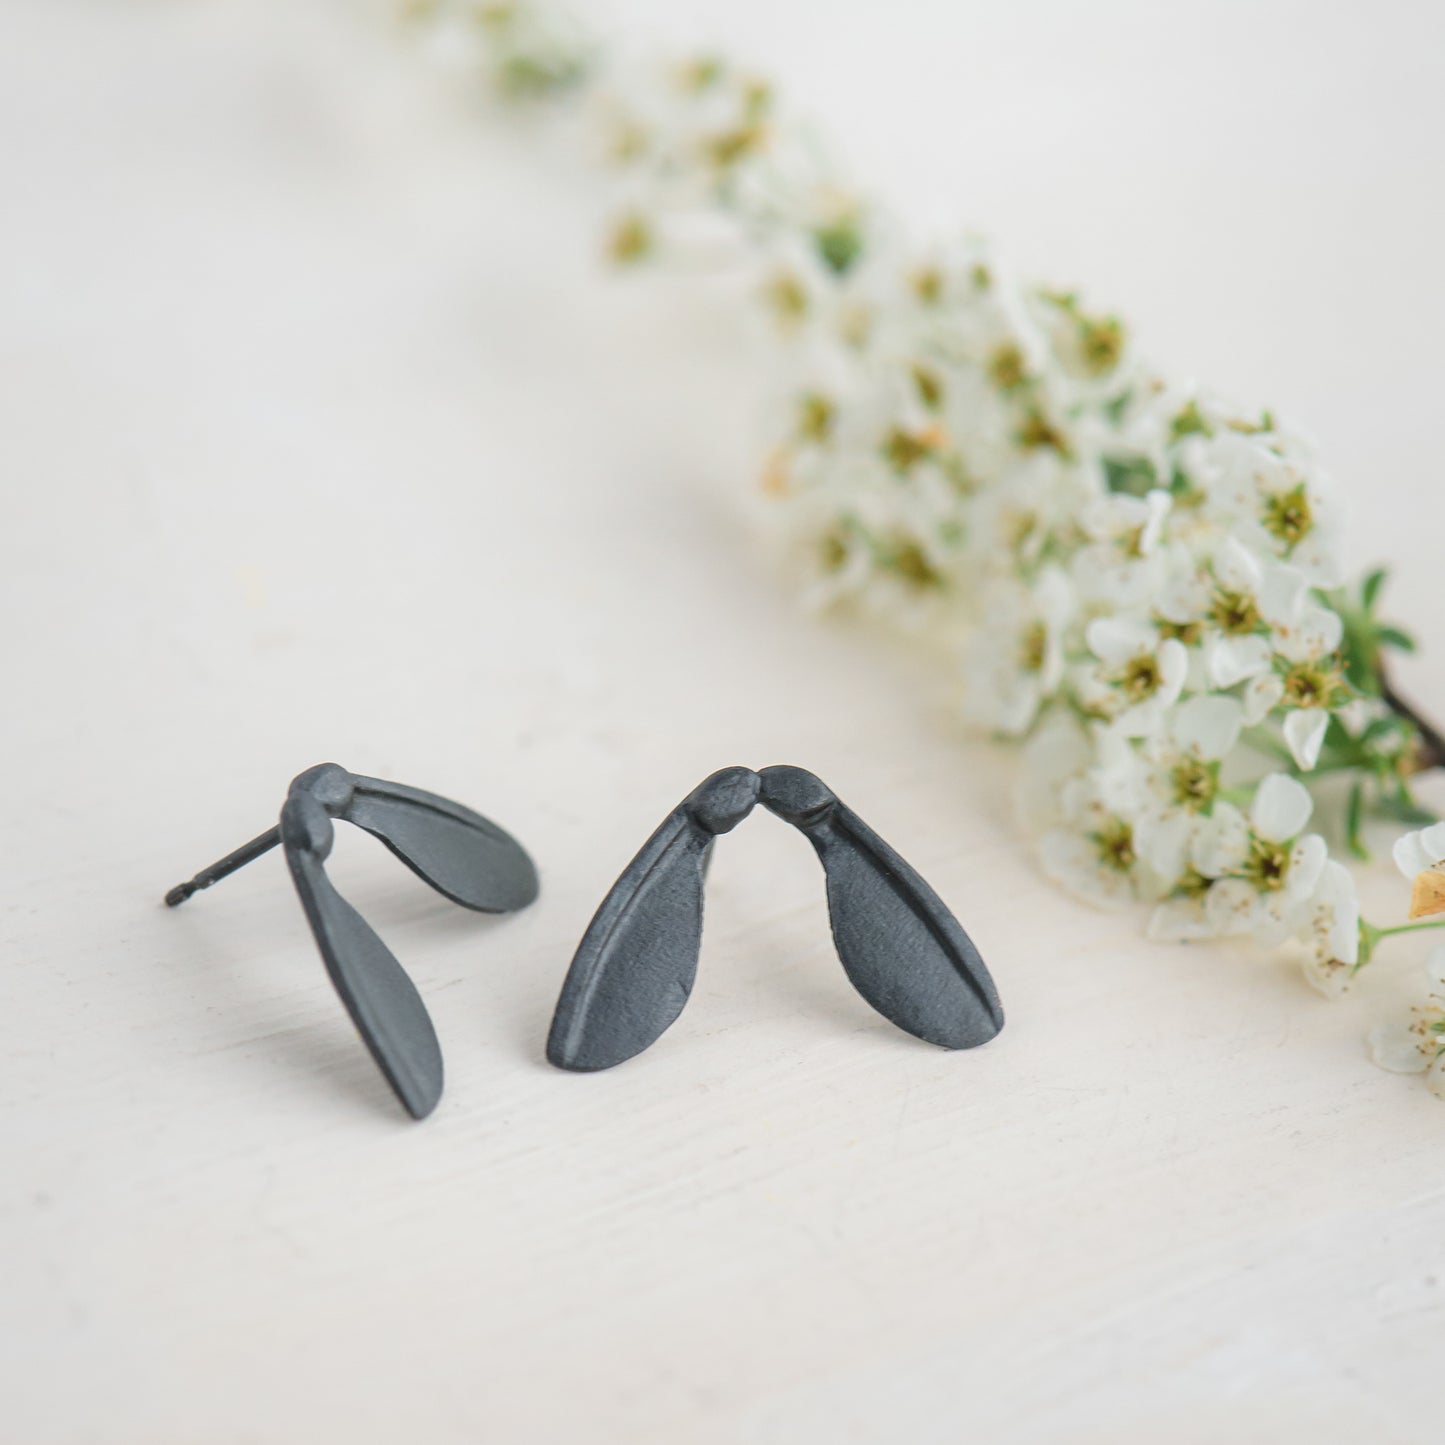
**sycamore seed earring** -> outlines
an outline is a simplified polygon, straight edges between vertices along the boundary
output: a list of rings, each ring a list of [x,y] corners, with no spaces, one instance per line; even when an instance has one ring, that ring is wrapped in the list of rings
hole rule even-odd
[[[546,1056],[558,1068],[579,1071],[605,1070],[650,1046],[679,1016],[693,987],[701,938],[703,884],[715,839],[743,822],[758,802],[805,833],[824,867],[833,938],[844,969],[859,993],[892,1023],[921,1039],[951,1049],[973,1048],[993,1038],[1003,1026],[1003,1013],[992,978],[972,942],[947,907],[915,870],[813,774],[797,767],[775,766],[757,772],[741,767],[726,768],[709,777],[670,814],[629,864],[598,909],[576,951],[553,1017]]]
[[[330,882],[323,867],[334,842],[333,819],[341,818],[374,835],[423,880],[457,904],[483,912],[510,912],[530,904],[539,892],[533,861],[516,841],[491,821],[453,801],[405,785],[353,774],[329,762],[304,771],[291,783],[278,825],[167,893],[164,902],[172,908],[280,844],[301,902],[331,980],[374,1059],[407,1111],[419,1121],[435,1108],[443,1088],[443,1061],[432,1022],[413,983],[384,943]]]

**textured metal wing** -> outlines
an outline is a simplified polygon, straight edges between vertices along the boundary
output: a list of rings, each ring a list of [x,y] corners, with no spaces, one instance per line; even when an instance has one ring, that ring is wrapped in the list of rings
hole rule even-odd
[[[426,882],[457,903],[482,912],[510,912],[530,904],[538,896],[538,873],[529,855],[516,840],[490,820],[451,800],[397,783],[357,775],[350,799],[339,816],[374,835]]]
[[[548,1040],[547,1057],[553,1065],[573,1071],[594,1071],[617,1065],[648,1047],[676,1020],[690,995],[695,979],[702,929],[704,879],[715,836],[732,828],[750,811],[758,794],[758,776],[749,769],[729,768],[712,775],[662,823],[617,880],[592,919],[575,954],[559,999]]]
[[[814,775],[796,767],[762,769],[762,803],[808,835],[824,867],[833,937],[844,968],[857,990],[879,1013],[909,1033],[948,1049],[971,1048],[994,1038],[1003,1026],[1003,1013],[994,983],[975,946],[948,908],[920,875]]]
[[[295,885],[330,977],[366,1045],[405,1108],[417,1120],[431,1113],[441,1096],[444,1076],[441,1052],[432,1022],[413,983],[383,942],[329,881],[320,858],[288,844],[286,853]]]

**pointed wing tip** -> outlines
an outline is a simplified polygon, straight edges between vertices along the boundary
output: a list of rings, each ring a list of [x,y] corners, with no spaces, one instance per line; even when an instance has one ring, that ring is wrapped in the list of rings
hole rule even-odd
[[[405,1077],[398,1076],[389,1062],[377,1057],[383,1073],[400,1103],[411,1118],[419,1122],[430,1116],[436,1109],[444,1091],[444,1076],[440,1054],[438,1049],[434,1070],[421,1075],[410,1069]]]
[[[409,1116],[416,1122],[421,1122],[430,1116],[435,1110],[440,1100],[442,1090],[438,1089],[434,1095],[417,1097],[399,1096],[404,1107]]]
[[[523,853],[526,864],[525,873],[519,882],[514,896],[516,900],[508,911],[515,911],[528,906],[538,898],[540,893],[540,878],[537,868],[529,856]]]
[[[986,1014],[974,1015],[960,1022],[958,1026],[929,1041],[934,1042],[947,1049],[959,1051],[980,1047],[992,1041],[1003,1029],[1005,1020],[1002,1009],[996,1006]]]
[[[549,1064],[563,1071],[578,1073],[593,1073],[607,1070],[633,1057],[636,1051],[616,1057],[589,1053],[584,1045],[570,1045],[559,1040],[555,1034],[549,1038],[546,1049],[546,1057]]]

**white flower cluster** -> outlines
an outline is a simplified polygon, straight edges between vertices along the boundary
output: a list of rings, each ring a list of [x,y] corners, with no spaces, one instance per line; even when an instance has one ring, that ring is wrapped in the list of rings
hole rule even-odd
[[[765,478],[817,601],[847,601],[916,629],[975,620],[963,665],[970,714],[989,730],[1027,739],[1029,814],[1051,876],[1089,901],[1153,903],[1153,932],[1172,939],[1246,933],[1272,944],[1294,934],[1307,941],[1319,977],[1345,973],[1358,960],[1358,910],[1348,870],[1329,861],[1323,837],[1308,831],[1311,793],[1287,771],[1260,776],[1261,749],[1303,775],[1318,765],[1332,719],[1355,736],[1372,720],[1344,675],[1342,618],[1321,597],[1344,582],[1338,497],[1301,438],[1264,417],[1168,385],[1136,359],[1117,318],[1090,313],[1076,296],[1015,286],[980,244],[909,256],[777,115],[769,88],[716,62],[699,62],[642,100],[634,85],[619,110],[617,153],[629,167],[633,194],[613,251],[628,260],[667,235],[696,232],[700,216],[725,217],[751,245],[763,300],[791,341],[796,366],[787,424]],[[1248,731],[1256,764],[1231,775]]]
[[[1272,417],[1166,381],[1136,356],[1121,320],[1089,309],[1076,294],[1018,285],[981,242],[910,251],[886,219],[840,181],[804,128],[785,120],[769,84],[718,59],[706,58],[596,86],[609,152],[626,179],[608,250],[622,264],[720,235],[752,272],[760,301],[790,346],[777,443],[762,480],[815,604],[843,603],[916,632],[932,632],[953,650],[971,718],[987,730],[1024,741],[1021,807],[1051,878],[1091,903],[1149,905],[1151,934],[1163,940],[1245,935],[1271,946],[1295,939],[1314,983],[1339,993],[1384,931],[1362,926],[1354,880],[1311,826],[1314,777],[1345,772],[1353,784],[1346,834],[1357,850],[1361,809],[1374,802],[1410,817],[1408,778],[1419,758],[1415,723],[1394,708],[1378,664],[1381,648],[1406,639],[1373,621],[1379,573],[1357,595],[1345,593],[1340,498],[1304,439]],[[571,74],[554,53],[541,71]]]

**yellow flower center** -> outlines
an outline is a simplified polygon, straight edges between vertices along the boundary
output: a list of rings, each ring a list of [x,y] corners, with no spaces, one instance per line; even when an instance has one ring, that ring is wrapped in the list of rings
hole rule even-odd
[[[1014,343],[1003,343],[994,350],[988,361],[988,372],[995,385],[1004,390],[1011,390],[1021,385],[1027,378],[1027,370],[1022,350]]]
[[[1214,594],[1209,614],[1210,619],[1221,631],[1231,635],[1245,635],[1255,632],[1261,624],[1261,616],[1254,598],[1249,594],[1219,587]]]
[[[1185,757],[1179,761],[1171,771],[1171,782],[1175,804],[1196,812],[1204,811],[1212,802],[1217,790],[1217,770],[1195,757]]]
[[[1135,863],[1136,856],[1132,827],[1125,819],[1111,818],[1098,832],[1092,835],[1098,849],[1099,859],[1104,866],[1116,872],[1127,873]]]
[[[1036,673],[1042,670],[1046,658],[1047,646],[1047,630],[1043,621],[1034,621],[1025,630],[1020,641],[1019,654],[1019,665],[1025,672]]]
[[[1291,548],[1297,544],[1312,530],[1314,523],[1312,508],[1303,482],[1289,491],[1271,494],[1264,501],[1261,520],[1266,529]]]
[[[1152,653],[1140,653],[1128,661],[1115,680],[1118,687],[1131,702],[1141,702],[1153,695],[1163,684],[1162,670],[1158,658]]]
[[[926,590],[941,587],[944,580],[943,576],[933,565],[919,544],[911,539],[898,541],[895,545],[890,559],[892,567],[906,583],[918,590]]]
[[[1083,317],[1079,324],[1079,342],[1083,368],[1089,376],[1102,376],[1113,370],[1118,363],[1123,351],[1125,335],[1122,323],[1115,317],[1097,318]]]
[[[1290,850],[1281,844],[1255,836],[1251,841],[1249,855],[1244,866],[1244,875],[1260,892],[1277,892],[1285,886],[1290,864]]]
[[[801,437],[808,441],[821,444],[830,440],[836,415],[836,405],[827,397],[819,393],[807,393],[800,399],[798,429]]]
[[[1343,679],[1335,669],[1314,661],[1306,661],[1293,665],[1285,674],[1283,680],[1283,696],[1288,705],[1301,709],[1329,707],[1345,689]]]

